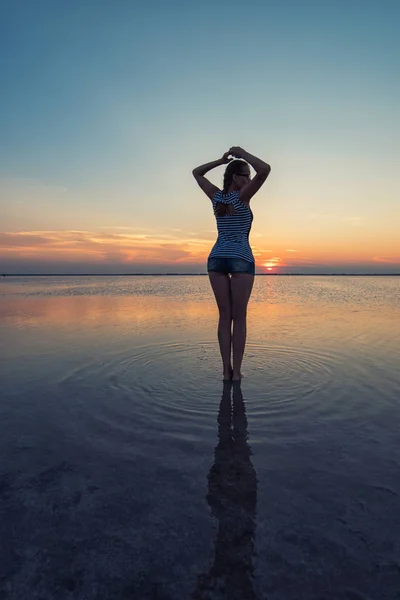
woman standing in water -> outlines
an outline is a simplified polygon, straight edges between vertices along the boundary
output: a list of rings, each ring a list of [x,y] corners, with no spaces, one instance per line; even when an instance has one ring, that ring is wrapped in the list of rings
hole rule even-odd
[[[211,200],[217,224],[218,238],[208,258],[207,267],[211,284],[219,310],[218,338],[223,365],[223,379],[241,380],[241,367],[246,341],[246,318],[247,306],[254,282],[255,266],[254,259],[249,242],[249,237],[253,216],[250,206],[250,200],[267,179],[271,169],[268,164],[239,147],[231,147],[221,159],[196,167],[192,173],[201,188]],[[211,183],[204,175],[210,170],[227,163],[222,190]],[[249,164],[255,169],[256,175],[252,180]],[[231,351],[233,347],[233,362],[231,362]]]

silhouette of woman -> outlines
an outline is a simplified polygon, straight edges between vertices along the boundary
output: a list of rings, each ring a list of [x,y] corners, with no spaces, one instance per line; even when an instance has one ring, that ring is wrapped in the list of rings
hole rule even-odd
[[[253,586],[253,564],[256,508],[257,500],[257,476],[251,461],[251,450],[248,444],[247,421],[244,401],[239,382],[228,382],[224,383],[218,418],[218,441],[214,455],[215,459],[208,476],[208,493],[206,497],[212,514],[218,521],[218,531],[215,543],[214,561],[208,573],[199,575],[196,589],[192,595],[193,600],[209,600],[215,597],[233,600],[255,600],[256,596]],[[231,390],[233,386],[233,398],[231,403]],[[213,595],[218,592],[218,596]]]
[[[246,341],[246,318],[247,306],[254,282],[255,266],[253,254],[249,242],[249,237],[253,216],[250,206],[250,200],[267,179],[271,169],[268,164],[239,147],[232,147],[220,159],[195,168],[192,172],[200,187],[212,201],[219,236],[208,257],[207,267],[211,284],[219,311],[218,338],[223,365],[223,379],[241,380],[241,367]],[[227,163],[224,175],[223,189],[221,190],[204,177],[210,169]],[[255,169],[257,175],[251,180],[250,165]],[[233,349],[233,362],[231,362],[231,353]]]

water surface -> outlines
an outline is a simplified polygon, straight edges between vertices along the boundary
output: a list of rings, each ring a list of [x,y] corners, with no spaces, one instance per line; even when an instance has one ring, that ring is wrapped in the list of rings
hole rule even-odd
[[[245,377],[241,385],[223,385],[216,331],[217,313],[207,277],[80,277],[7,277],[0,282],[1,388],[0,466],[3,551],[0,557],[0,590],[6,599],[109,599],[254,598],[274,600],[366,599],[393,600],[400,597],[400,495],[398,430],[400,387],[400,277],[257,277],[248,311],[248,339],[243,367]]]

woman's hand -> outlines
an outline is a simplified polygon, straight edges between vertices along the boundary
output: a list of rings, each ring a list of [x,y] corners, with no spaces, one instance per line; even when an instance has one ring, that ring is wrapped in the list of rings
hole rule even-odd
[[[226,164],[232,161],[233,160],[232,156],[230,159],[229,156],[230,152],[225,152],[222,158],[221,157],[222,164]]]
[[[243,159],[247,153],[244,149],[238,146],[236,147],[231,147],[228,152],[227,154],[233,155],[234,157]]]

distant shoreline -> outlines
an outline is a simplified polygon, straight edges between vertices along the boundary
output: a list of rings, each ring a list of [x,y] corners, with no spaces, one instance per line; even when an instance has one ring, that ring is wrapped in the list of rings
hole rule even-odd
[[[47,274],[39,273],[31,274],[21,273],[1,274],[0,278],[13,277],[117,277],[140,276],[153,276],[151,277],[168,276],[180,277],[183,276],[207,276],[207,273],[144,273],[117,273],[113,274],[85,273],[77,273],[73,274],[69,273]],[[293,277],[300,276],[311,277],[320,276],[341,277],[345,276],[376,277],[387,277],[400,276],[400,273],[315,273],[256,273],[256,276],[295,276]]]

